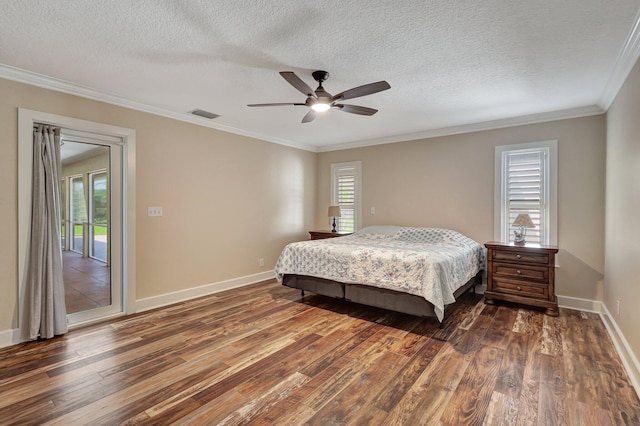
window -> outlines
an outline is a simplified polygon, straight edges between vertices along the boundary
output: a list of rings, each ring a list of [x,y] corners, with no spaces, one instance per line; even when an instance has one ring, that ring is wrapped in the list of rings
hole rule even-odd
[[[341,217],[337,221],[337,230],[340,232],[354,232],[360,227],[360,209],[361,187],[360,183],[361,179],[361,161],[355,162],[331,164],[332,180],[332,188],[331,205],[340,205],[341,211]]]
[[[83,176],[74,176],[70,178],[70,219],[71,239],[71,250],[78,253],[82,254],[83,252],[85,233],[84,226],[87,221],[87,212],[84,181]]]
[[[512,224],[518,214],[523,213],[529,214],[536,228],[527,230],[526,241],[532,243],[557,245],[557,141],[547,141],[532,143],[496,147],[495,156],[495,213],[494,240],[513,242],[514,237]]]
[[[107,258],[108,244],[107,237],[109,229],[108,222],[108,180],[107,171],[98,171],[89,173],[89,179],[90,183],[89,190],[90,218],[89,216],[89,237],[90,239],[89,256],[107,263]]]

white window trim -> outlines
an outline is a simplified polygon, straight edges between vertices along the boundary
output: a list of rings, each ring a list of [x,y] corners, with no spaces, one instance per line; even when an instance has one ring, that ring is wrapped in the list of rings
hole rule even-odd
[[[547,176],[549,184],[548,189],[548,245],[557,245],[558,239],[558,222],[557,218],[558,206],[558,159],[557,140],[544,141],[511,145],[495,146],[494,203],[494,241],[508,241],[509,236],[504,234],[503,225],[505,209],[503,203],[503,154],[509,151],[547,148],[549,153]]]
[[[355,214],[354,216],[355,220],[354,227],[355,231],[359,230],[361,226],[362,220],[361,214],[362,210],[362,161],[355,161],[351,162],[335,163],[331,163],[331,205],[337,205],[337,196],[336,173],[337,170],[345,168],[355,168],[355,188],[356,192],[355,197]]]

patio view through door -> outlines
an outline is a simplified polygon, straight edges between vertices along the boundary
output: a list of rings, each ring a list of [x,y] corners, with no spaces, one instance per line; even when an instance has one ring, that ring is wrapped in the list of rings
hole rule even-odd
[[[121,147],[110,143],[110,137],[91,135],[81,135],[77,132],[63,131],[61,154],[62,163],[61,202],[61,228],[63,256],[63,271],[65,287],[65,300],[70,324],[84,322],[105,317],[122,311],[121,256],[121,231],[120,226],[122,218],[121,204]]]
[[[92,172],[82,175],[70,177],[69,225],[72,236],[70,243],[70,250],[88,257],[107,263],[108,243],[107,239],[109,228],[107,212],[108,180],[108,174],[106,170]],[[88,186],[84,183],[88,180]],[[66,224],[62,224],[64,230]]]

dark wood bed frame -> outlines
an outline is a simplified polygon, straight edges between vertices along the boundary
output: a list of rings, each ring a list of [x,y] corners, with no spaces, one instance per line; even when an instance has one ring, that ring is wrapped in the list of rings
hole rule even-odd
[[[292,288],[300,289],[303,297],[306,290],[321,295],[371,306],[422,317],[436,317],[433,305],[422,297],[401,292],[359,284],[348,284],[330,280],[308,276],[285,274],[282,284]],[[466,283],[454,292],[454,297],[457,298],[471,288],[475,295],[475,286],[482,283],[482,270]],[[443,319],[441,325],[445,324]]]

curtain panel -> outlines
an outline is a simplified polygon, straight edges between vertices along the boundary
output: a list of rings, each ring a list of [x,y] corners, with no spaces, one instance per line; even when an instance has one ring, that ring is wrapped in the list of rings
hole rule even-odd
[[[38,124],[34,129],[31,234],[28,262],[25,304],[29,339],[49,338],[68,332],[66,314],[61,243],[60,164],[60,129]]]

